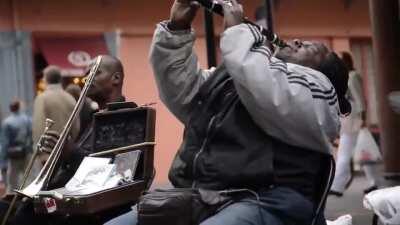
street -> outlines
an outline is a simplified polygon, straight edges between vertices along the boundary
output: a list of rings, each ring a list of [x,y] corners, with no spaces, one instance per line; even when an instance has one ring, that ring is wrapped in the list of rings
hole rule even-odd
[[[353,219],[353,225],[367,225],[372,224],[372,219],[373,215],[371,211],[365,209],[362,204],[363,196],[364,195],[363,190],[368,187],[367,181],[363,174],[357,173],[354,178],[353,182],[349,188],[344,194],[343,196],[339,198],[335,196],[329,196],[327,202],[325,214],[328,220],[334,220],[341,215],[348,214],[352,215]]]

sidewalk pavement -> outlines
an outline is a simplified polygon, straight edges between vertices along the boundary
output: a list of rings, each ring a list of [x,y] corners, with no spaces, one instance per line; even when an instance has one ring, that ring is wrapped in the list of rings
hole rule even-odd
[[[335,196],[329,196],[327,202],[325,213],[327,220],[334,220],[342,215],[347,214],[352,215],[353,219],[353,225],[368,225],[372,224],[372,212],[363,208],[362,202],[363,198],[363,189],[367,188],[368,184],[366,178],[362,175],[359,174],[355,176],[353,181],[349,189],[345,192],[343,196],[339,198]],[[4,194],[5,190],[4,184],[0,182],[0,196]],[[165,186],[170,187],[169,184]]]
[[[368,182],[363,174],[355,176],[353,181],[349,189],[347,189],[342,197],[330,196],[328,197],[326,206],[325,215],[328,220],[334,220],[340,216],[346,214],[352,215],[353,219],[353,225],[368,225],[372,224],[372,220],[373,214],[372,212],[364,208],[362,203],[364,194],[363,190],[368,187]]]

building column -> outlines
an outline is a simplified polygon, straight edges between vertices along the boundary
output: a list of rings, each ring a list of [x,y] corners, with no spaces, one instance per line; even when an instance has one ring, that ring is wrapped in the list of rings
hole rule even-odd
[[[29,32],[15,31],[4,31],[0,33],[0,106],[1,113],[4,117],[8,112],[8,106],[12,100],[17,99],[22,100],[26,105],[26,110],[31,113],[34,95],[33,61],[31,41],[31,35]]]
[[[343,38],[333,38],[332,41],[332,50],[338,53],[339,55],[339,53],[344,51],[351,52],[350,40],[349,37],[345,37]]]
[[[377,89],[379,119],[381,134],[381,146],[384,157],[385,173],[393,178],[400,178],[400,115],[394,113],[389,104],[388,99],[388,94],[393,91],[400,91],[400,69],[399,65],[400,53],[400,37],[399,4],[399,0],[369,0],[370,6],[370,14],[373,34],[374,56],[375,56]]]

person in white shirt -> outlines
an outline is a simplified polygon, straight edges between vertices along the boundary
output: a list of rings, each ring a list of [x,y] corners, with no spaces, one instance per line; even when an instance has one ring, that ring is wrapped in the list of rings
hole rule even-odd
[[[366,101],[364,95],[362,79],[361,75],[354,68],[352,56],[347,52],[341,52],[341,58],[345,64],[349,71],[348,91],[346,96],[352,107],[352,111],[350,115],[341,119],[341,125],[340,138],[336,162],[337,162],[336,167],[335,178],[330,191],[330,194],[341,197],[346,188],[349,187],[352,180],[352,173],[351,168],[352,158],[360,129],[366,126]],[[373,166],[369,165],[363,165],[363,169],[370,184],[370,186],[363,191],[367,193],[377,188],[377,180],[378,180],[376,172]]]

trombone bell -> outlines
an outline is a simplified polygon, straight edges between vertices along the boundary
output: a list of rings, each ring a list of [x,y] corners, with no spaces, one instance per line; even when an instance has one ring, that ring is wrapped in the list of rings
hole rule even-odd
[[[31,198],[40,192],[42,188],[44,183],[44,179],[41,179],[39,180],[40,177],[37,177],[32,183],[23,189],[21,190],[16,190],[16,192],[27,197]]]

